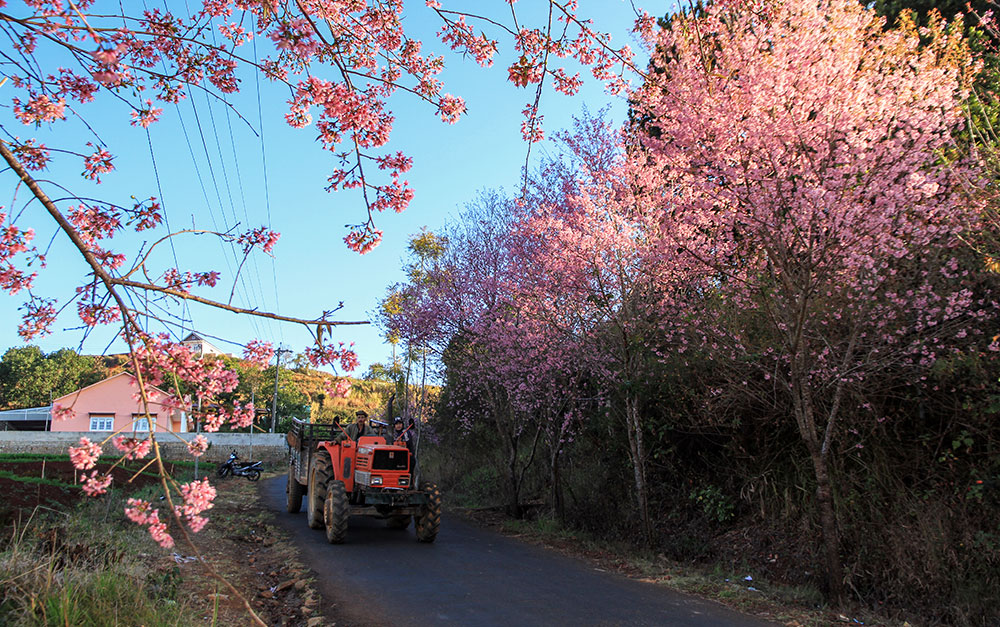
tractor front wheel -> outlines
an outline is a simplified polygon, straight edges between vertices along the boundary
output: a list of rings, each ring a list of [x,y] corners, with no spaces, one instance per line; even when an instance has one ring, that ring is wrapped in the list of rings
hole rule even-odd
[[[302,500],[306,488],[295,479],[294,471],[294,467],[290,465],[288,472],[286,488],[286,509],[288,513],[297,513],[301,510]]]
[[[435,484],[427,482],[422,485],[422,490],[428,494],[429,498],[429,503],[422,508],[419,515],[415,516],[415,529],[417,538],[420,542],[431,543],[435,540],[439,530],[441,518],[441,508],[442,504],[441,493]]]
[[[347,530],[347,524],[350,508],[346,490],[343,482],[338,480],[332,480],[328,483],[324,507],[324,522],[327,541],[332,544],[340,544],[344,542]]]
[[[328,451],[321,449],[313,457],[310,470],[307,500],[308,524],[311,529],[324,529],[324,504],[327,490],[326,486],[331,474],[331,460]]]
[[[411,515],[400,515],[396,516],[392,516],[387,519],[387,527],[391,529],[398,529],[402,530],[408,528],[412,517]]]

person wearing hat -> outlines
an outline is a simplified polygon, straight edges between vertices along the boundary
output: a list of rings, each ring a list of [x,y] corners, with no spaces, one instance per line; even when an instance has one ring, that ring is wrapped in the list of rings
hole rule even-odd
[[[348,426],[346,431],[348,436],[352,439],[356,441],[362,436],[371,435],[371,430],[368,424],[368,414],[363,410],[358,410],[356,413],[356,421],[352,424]]]
[[[404,430],[404,420],[400,417],[396,417],[394,420],[394,430],[393,437],[395,446],[396,445],[406,446],[412,455],[413,454],[415,441],[414,441],[411,421],[411,428]]]
[[[393,422],[393,438],[395,444],[408,445],[410,438],[410,433],[402,428],[404,425],[401,417],[396,417]]]

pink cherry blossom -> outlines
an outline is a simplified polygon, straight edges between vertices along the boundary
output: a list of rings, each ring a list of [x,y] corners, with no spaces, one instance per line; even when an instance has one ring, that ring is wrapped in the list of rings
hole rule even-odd
[[[152,442],[151,438],[139,439],[132,437],[118,436],[112,439],[112,443],[117,449],[123,453],[124,459],[141,459],[147,456],[151,452],[152,446]]]
[[[112,482],[112,476],[109,474],[100,474],[95,470],[88,476],[84,475],[82,490],[89,496],[97,496],[106,493],[108,488]]]
[[[80,470],[88,470],[94,468],[98,459],[102,453],[101,447],[98,443],[91,442],[89,438],[81,436],[78,447],[69,447],[69,451],[70,459],[74,467]]]
[[[205,453],[209,447],[210,443],[205,436],[200,434],[186,444],[190,454],[194,457],[199,457]]]
[[[156,541],[163,548],[168,549],[174,547],[174,541],[171,535],[167,531],[166,523],[156,522],[149,525],[149,532],[154,541]]]
[[[273,345],[269,342],[261,342],[257,340],[251,340],[244,348],[243,356],[245,361],[257,369],[263,369],[267,367],[274,355]]]
[[[56,420],[65,420],[73,418],[75,416],[75,412],[72,406],[63,406],[58,404],[53,404],[53,413]]]

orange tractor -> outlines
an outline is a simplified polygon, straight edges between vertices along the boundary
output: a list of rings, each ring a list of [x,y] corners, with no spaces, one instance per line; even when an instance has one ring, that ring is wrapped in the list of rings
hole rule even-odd
[[[337,424],[310,424],[295,419],[287,437],[290,453],[287,487],[287,511],[294,514],[300,511],[303,498],[307,501],[307,521],[312,529],[325,529],[327,541],[334,544],[344,543],[348,518],[357,515],[371,516],[386,519],[389,527],[405,529],[413,519],[417,538],[421,542],[433,543],[439,530],[441,515],[441,494],[433,483],[423,483],[418,490],[414,488],[415,457],[405,445],[392,445],[392,436],[364,435],[353,441]]]

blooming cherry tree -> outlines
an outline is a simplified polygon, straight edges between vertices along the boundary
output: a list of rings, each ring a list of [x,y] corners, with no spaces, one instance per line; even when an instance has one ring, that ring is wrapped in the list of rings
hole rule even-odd
[[[577,121],[575,129],[560,136],[564,158],[548,164],[535,182],[534,205],[520,226],[524,234],[520,244],[533,276],[522,299],[530,304],[532,317],[567,344],[575,347],[575,365],[595,380],[604,400],[622,420],[632,467],[637,508],[646,541],[653,540],[653,524],[649,511],[644,420],[640,400],[641,383],[652,352],[649,343],[656,329],[648,312],[661,288],[662,259],[657,255],[659,208],[657,194],[646,186],[647,169],[631,167],[624,149],[626,138],[600,117],[586,116]]]
[[[697,16],[675,16],[669,27],[650,36],[656,70],[635,97],[644,153],[635,155],[640,165],[659,176],[670,197],[662,203],[661,250],[690,286],[686,292],[664,292],[663,307],[686,315],[672,317],[674,331],[720,361],[752,357],[761,377],[790,398],[794,422],[812,459],[831,593],[839,597],[843,584],[829,459],[845,405],[867,376],[891,365],[928,365],[970,317],[985,315],[948,250],[976,217],[976,207],[958,185],[966,165],[940,157],[952,144],[952,132],[962,124],[960,105],[971,68],[960,39],[945,28],[884,30],[883,19],[851,0],[766,2],[764,8],[717,2]],[[739,309],[769,332],[758,334],[719,313]]]

